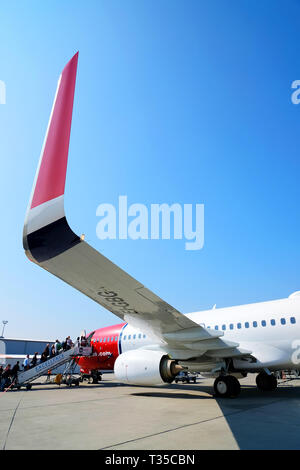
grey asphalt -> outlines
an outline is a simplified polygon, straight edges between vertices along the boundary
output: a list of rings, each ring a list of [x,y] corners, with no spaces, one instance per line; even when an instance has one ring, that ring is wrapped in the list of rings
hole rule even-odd
[[[281,384],[276,391],[265,393],[257,391],[255,384],[255,376],[251,375],[241,381],[242,389],[241,395],[235,399],[216,399],[213,395],[213,379],[199,379],[196,384],[173,384],[162,387],[137,387],[121,385],[114,380],[113,374],[106,374],[103,381],[98,385],[84,383],[77,387],[68,388],[64,386],[50,385],[43,385],[44,378],[38,379],[31,390],[10,391],[0,394],[0,449],[93,449],[122,450],[141,449],[145,450],[236,449],[300,449],[300,380],[289,381]]]

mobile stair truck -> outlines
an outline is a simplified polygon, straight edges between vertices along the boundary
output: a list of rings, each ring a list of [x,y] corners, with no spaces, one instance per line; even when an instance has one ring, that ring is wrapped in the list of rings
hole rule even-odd
[[[92,347],[88,346],[83,347],[77,344],[72,348],[68,350],[56,355],[32,368],[18,373],[17,380],[14,385],[15,387],[19,389],[23,386],[25,386],[27,390],[30,390],[32,386],[32,382],[39,377],[43,375],[47,374],[48,370],[51,370],[68,363],[72,364],[75,362],[74,359],[79,356],[92,356]],[[75,385],[79,385],[79,378],[77,384]],[[66,370],[70,369],[68,366]]]

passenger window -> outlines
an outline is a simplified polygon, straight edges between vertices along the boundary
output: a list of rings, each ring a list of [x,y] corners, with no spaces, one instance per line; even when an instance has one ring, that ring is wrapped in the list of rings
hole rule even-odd
[[[97,342],[99,342],[99,338],[97,338]]]
[[[123,339],[126,340],[126,334]]]
[[[241,323],[237,323],[237,328],[240,329],[241,329],[242,326]]]
[[[108,337],[107,340],[107,342],[110,342],[110,337]]]
[[[222,330],[226,330],[226,325],[224,323],[222,326]]]
[[[271,319],[271,320],[270,322],[273,327],[274,325],[275,327],[276,323],[275,319]]]
[[[131,339],[131,335],[129,335],[128,338],[129,341]]]
[[[285,326],[286,322],[285,318],[281,318],[280,321],[283,326],[284,324]]]
[[[296,322],[296,321],[295,317],[291,317],[290,320],[291,324],[295,324]]]
[[[245,327],[248,328],[249,328],[249,322],[245,322]]]
[[[106,337],[104,337],[103,342],[106,342]]]
[[[134,334],[133,337],[133,339],[136,339],[136,334]]]
[[[116,342],[118,338],[118,337],[116,335],[115,340]]]
[[[266,321],[264,320],[263,319],[261,323],[264,328],[266,325]]]
[[[229,326],[232,331],[234,329],[234,325],[233,324],[229,324],[231,325]]]
[[[146,338],[146,335],[144,333],[143,338]]]
[[[253,321],[253,327],[255,327],[256,329],[257,325],[257,321]]]
[[[114,341],[114,337],[111,337],[111,341]]]
[[[217,324],[215,327],[215,330],[218,330],[219,328]]]
[[[138,338],[141,339],[142,335],[140,334],[139,333]]]

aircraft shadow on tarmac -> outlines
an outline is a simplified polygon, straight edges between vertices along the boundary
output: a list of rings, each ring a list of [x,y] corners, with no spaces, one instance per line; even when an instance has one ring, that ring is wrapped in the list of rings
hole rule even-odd
[[[285,449],[289,450],[300,449],[300,386],[293,386],[287,383],[281,385],[273,392],[259,392],[255,385],[243,385],[241,381],[241,395],[236,398],[216,398],[212,387],[205,385],[172,384],[159,390],[155,386],[155,391],[130,393],[134,396],[139,396],[174,399],[215,399],[240,449]],[[197,391],[202,393],[198,395]]]
[[[240,397],[232,399],[216,399],[217,402],[240,449],[247,450],[274,450],[278,449],[283,450],[292,450],[300,449],[300,387],[288,385],[279,386],[274,392],[262,392],[257,390],[256,386],[243,386],[241,382],[242,387]]]
[[[175,392],[171,393],[161,392],[146,392],[142,393],[134,393],[130,394],[133,396],[146,397],[152,397],[174,399],[195,399],[199,400],[204,399],[210,399],[213,397],[207,396],[200,396],[193,394]]]
[[[213,389],[211,386],[207,386],[199,384],[195,385],[182,384],[173,384],[168,386],[164,385],[160,387],[156,386],[150,387],[149,386],[146,388],[153,388],[153,391],[147,392],[137,392],[130,394],[133,396],[139,396],[152,397],[174,399],[178,398],[185,399],[195,399],[199,400],[204,399],[213,399]],[[194,392],[203,392],[207,395],[200,395]],[[193,392],[195,393],[188,393]]]

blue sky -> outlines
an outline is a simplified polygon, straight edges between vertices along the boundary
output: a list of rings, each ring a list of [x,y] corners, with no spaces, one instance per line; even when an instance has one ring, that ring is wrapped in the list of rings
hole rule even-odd
[[[300,77],[300,2],[226,0],[152,1],[139,0],[39,1],[12,1],[2,5],[0,36],[0,80],[5,81],[7,89],[6,105],[0,105],[0,131],[2,242],[0,279],[1,319],[9,320],[6,336],[44,339],[77,335],[83,327],[88,330],[120,322],[117,318],[78,292],[28,261],[22,249],[22,230],[25,213],[59,75],[66,62],[79,50],[79,59],[65,199],[67,217],[74,231],[86,234],[86,240],[105,255],[179,310],[186,312],[209,308],[214,304],[220,307],[280,298],[300,289],[299,147],[300,107],[291,103],[291,83]],[[184,240],[99,240],[96,235],[96,207],[103,202],[116,204],[119,195],[127,195],[129,203],[197,203],[205,205],[205,245],[201,251],[185,251]]]

